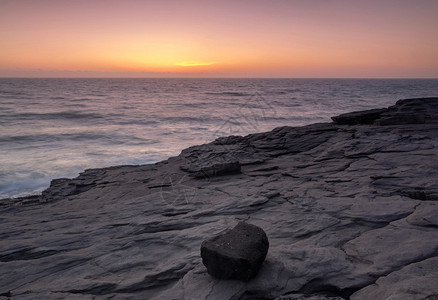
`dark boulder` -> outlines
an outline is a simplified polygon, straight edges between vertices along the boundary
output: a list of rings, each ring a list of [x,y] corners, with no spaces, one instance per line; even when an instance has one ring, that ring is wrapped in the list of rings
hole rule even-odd
[[[243,222],[239,222],[234,228],[210,239],[204,241],[201,246],[201,255],[203,263],[206,267],[209,274],[214,277],[222,279],[234,279],[247,281],[256,276],[265,258],[268,251],[269,245],[268,239],[264,231],[259,227]]]

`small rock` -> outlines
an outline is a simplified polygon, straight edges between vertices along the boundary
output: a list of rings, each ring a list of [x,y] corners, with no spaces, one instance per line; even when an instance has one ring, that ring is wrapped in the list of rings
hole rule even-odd
[[[210,239],[204,241],[201,246],[201,255],[203,262],[207,269],[208,273],[214,277],[222,279],[234,279],[247,281],[256,276],[265,258],[268,251],[269,245],[268,239],[264,231],[259,227],[243,222],[239,222],[233,229]]]

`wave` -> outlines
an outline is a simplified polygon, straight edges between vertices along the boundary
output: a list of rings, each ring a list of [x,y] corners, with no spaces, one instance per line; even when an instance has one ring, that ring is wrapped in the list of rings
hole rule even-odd
[[[35,112],[25,113],[12,114],[4,115],[0,115],[1,118],[7,118],[11,120],[27,120],[31,119],[44,120],[50,120],[57,119],[55,120],[64,119],[89,119],[104,118],[104,116],[100,114],[94,113],[86,113],[78,111],[64,111],[60,112],[38,113]]]
[[[231,96],[240,97],[247,96],[251,96],[251,94],[240,92],[207,92],[204,94],[210,95],[214,95]]]
[[[159,140],[152,138],[147,138],[135,135],[113,134],[87,133],[83,132],[81,133],[72,133],[50,134],[14,135],[4,136],[0,136],[0,145],[4,144],[7,145],[18,144],[27,147],[32,144],[33,146],[38,145],[44,146],[48,143],[52,143],[61,141],[64,142],[98,141],[101,143],[106,141],[107,143],[112,145],[119,144],[155,144],[159,142]]]
[[[165,117],[162,118],[163,122],[172,122],[191,123],[201,123],[207,122],[211,123],[220,122],[224,120],[222,119],[224,118],[205,115],[197,117],[178,116],[180,117],[171,116]]]
[[[207,106],[208,107],[212,106],[213,105],[209,102],[197,102],[195,103],[187,103],[179,104],[183,107],[192,108],[198,108]]]
[[[294,88],[292,89],[282,89],[270,91],[271,92],[274,94],[278,95],[291,94],[304,92],[305,91],[299,88]]]
[[[108,136],[100,134],[83,133],[75,134],[66,133],[64,134],[40,134],[24,135],[4,136],[0,137],[0,144],[5,143],[17,143],[21,144],[23,143],[46,142],[54,142],[64,140],[70,140],[74,141],[85,140],[95,140],[105,138]]]
[[[152,125],[156,125],[160,123],[159,121],[155,120],[128,120],[124,121],[122,120],[117,122],[118,125],[148,125],[146,126]]]
[[[65,104],[64,106],[68,107],[79,108],[85,108],[89,105],[85,104],[79,103],[72,103],[70,104]]]
[[[4,92],[0,92],[0,99],[15,100],[34,100],[36,97],[32,95],[30,95],[26,93],[16,92],[18,93],[10,93],[6,92],[2,91]]]
[[[0,96],[4,95],[5,93],[5,95],[20,96],[27,95],[26,93],[18,91],[12,91],[2,90],[4,91],[0,91]]]

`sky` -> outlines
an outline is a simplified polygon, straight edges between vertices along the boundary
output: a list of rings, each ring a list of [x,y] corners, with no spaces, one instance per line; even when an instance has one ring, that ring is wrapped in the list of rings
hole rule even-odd
[[[0,0],[0,77],[249,77],[326,78],[438,78],[438,0],[230,0],[149,0]]]

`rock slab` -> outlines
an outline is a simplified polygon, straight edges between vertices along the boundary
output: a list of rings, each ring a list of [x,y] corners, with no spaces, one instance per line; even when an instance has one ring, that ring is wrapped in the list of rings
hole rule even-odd
[[[374,109],[363,111],[353,112],[342,114],[341,115],[332,117],[332,120],[336,123],[342,125],[346,125],[369,124],[373,124],[376,120],[380,118],[380,116],[388,110],[388,109],[384,108],[382,109]]]
[[[235,279],[244,281],[248,281],[252,278],[256,276],[267,254],[269,246],[268,239],[264,231],[260,227],[243,222],[239,222],[233,229],[204,241],[201,246],[201,255],[203,263],[206,266],[208,273],[214,277],[222,279]]]
[[[430,97],[426,98],[419,98],[398,100],[395,105],[386,108],[352,112],[347,113],[332,117],[332,119],[336,124],[343,125],[347,125],[372,124],[381,126],[409,124],[434,124],[438,123],[438,119],[437,115],[438,111],[437,105],[438,97]]]

